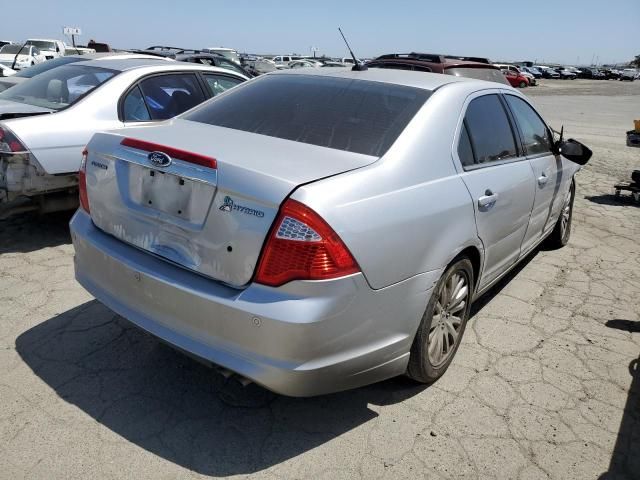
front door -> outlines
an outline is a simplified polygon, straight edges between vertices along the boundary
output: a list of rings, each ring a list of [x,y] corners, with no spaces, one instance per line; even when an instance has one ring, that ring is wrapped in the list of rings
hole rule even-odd
[[[514,95],[506,94],[505,98],[518,128],[524,150],[531,166],[535,180],[535,198],[528,230],[524,239],[522,249],[525,252],[531,249],[554,225],[558,210],[561,204],[562,196],[560,191],[562,183],[562,160],[552,153],[553,138],[546,124],[531,106],[523,99]]]

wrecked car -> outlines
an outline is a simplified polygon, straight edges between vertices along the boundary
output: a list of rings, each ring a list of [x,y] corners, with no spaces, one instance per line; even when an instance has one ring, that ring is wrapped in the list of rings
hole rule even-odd
[[[16,213],[33,210],[44,213],[77,208],[77,175],[80,164],[82,150],[93,134],[98,131],[147,122],[169,119],[246,80],[244,75],[213,67],[172,62],[161,59],[141,59],[119,58],[108,60],[95,60],[64,65],[45,72],[0,94],[0,218]]]

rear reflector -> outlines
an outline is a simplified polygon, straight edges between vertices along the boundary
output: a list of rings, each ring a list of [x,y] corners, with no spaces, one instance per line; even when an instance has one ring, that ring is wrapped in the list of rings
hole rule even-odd
[[[329,225],[315,212],[302,203],[289,199],[283,205],[271,231],[258,265],[255,282],[271,286],[278,286],[293,280],[325,280],[349,275],[360,271],[358,264],[342,241]]]
[[[90,213],[90,210],[87,189],[86,180],[86,163],[88,154],[88,150],[85,148],[82,153],[82,160],[79,171],[79,202],[82,209],[89,213]]]
[[[153,152],[155,151],[164,153],[172,158],[195,164],[212,169],[217,169],[217,162],[215,158],[210,157],[194,153],[171,147],[132,138],[125,138],[121,141],[121,145],[149,152]]]

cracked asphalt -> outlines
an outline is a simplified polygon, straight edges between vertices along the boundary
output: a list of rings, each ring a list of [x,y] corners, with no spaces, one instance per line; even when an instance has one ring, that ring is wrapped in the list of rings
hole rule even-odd
[[[640,168],[640,149],[626,147],[624,134],[640,116],[640,82],[548,81],[527,91],[551,124],[593,147],[595,157],[578,175],[572,237],[568,247],[556,251],[538,250],[476,304],[462,345],[448,373],[428,388],[400,378],[352,391],[311,399],[294,399],[276,396],[252,384],[245,388],[141,332],[91,298],[73,279],[73,251],[67,229],[69,215],[25,216],[0,222],[0,479],[35,478],[195,478],[209,476],[248,476],[267,479],[301,478],[328,479],[422,478],[535,479],[640,479],[640,206],[613,196],[612,184]]]

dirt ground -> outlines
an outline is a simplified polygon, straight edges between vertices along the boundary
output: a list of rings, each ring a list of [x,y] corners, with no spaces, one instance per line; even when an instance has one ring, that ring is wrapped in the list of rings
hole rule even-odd
[[[249,476],[267,479],[298,478],[381,478],[622,479],[640,479],[640,206],[612,196],[612,184],[640,167],[640,149],[625,147],[625,132],[640,115],[640,82],[575,81],[546,81],[526,91],[553,126],[592,146],[595,157],[579,175],[571,244],[558,251],[539,250],[477,304],[458,355],[448,373],[433,386],[418,386],[400,378],[345,393],[310,399],[294,399],[275,396],[255,386],[241,387],[146,335],[92,299],[73,279],[73,251],[67,229],[68,214],[42,218],[27,216],[0,222],[0,479],[35,478],[195,478],[205,476]]]

